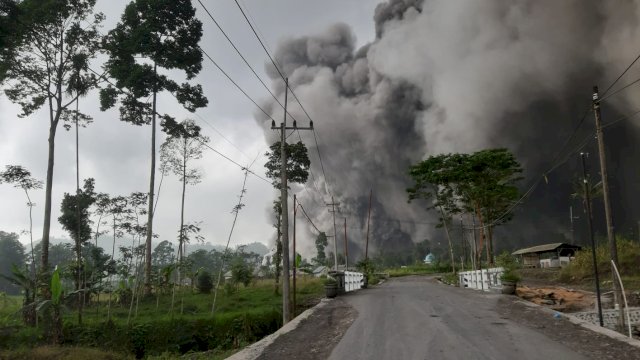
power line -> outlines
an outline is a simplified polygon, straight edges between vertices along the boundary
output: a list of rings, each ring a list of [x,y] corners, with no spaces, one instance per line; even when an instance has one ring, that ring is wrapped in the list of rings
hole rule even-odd
[[[208,9],[202,2],[201,0],[197,0],[198,2],[213,22],[236,52],[259,81],[262,85],[282,108],[283,106],[278,99],[273,93],[254,69],[249,63],[245,57],[240,51],[221,26]]]
[[[258,41],[269,59],[277,72],[284,81],[287,78],[276,62],[276,61],[269,51],[264,43],[250,20],[242,7],[238,1],[239,0],[234,0],[238,8]],[[287,86],[297,103],[298,103],[310,122],[313,122],[312,118],[295,93],[295,92],[291,86],[287,84]],[[325,180],[325,184],[328,184],[328,181],[322,160],[322,156],[321,156],[315,129],[313,131],[314,135],[314,139],[316,144],[316,148],[320,162],[323,174]],[[331,192],[327,187],[327,193],[331,194]]]
[[[640,110],[636,111],[631,114],[623,116],[615,120],[603,125],[602,128],[604,129],[613,125],[619,122],[624,120],[629,119],[636,116],[636,115],[640,114]]]
[[[285,81],[286,77],[282,72],[271,55],[267,48],[258,34],[256,30],[239,3],[238,0],[234,0],[236,4],[246,21],[249,26],[270,60],[276,70],[282,79]]]
[[[240,152],[244,156],[248,159],[250,159],[248,155],[232,142],[221,132],[217,128],[212,125],[196,112],[193,114],[201,120],[211,128],[226,141]],[[228,76],[226,72],[212,59],[209,55],[205,53],[203,49],[199,47],[200,51],[207,56],[222,73],[226,75],[229,80],[237,87],[259,108],[268,116],[271,117],[264,110],[257,105],[255,101],[248,96],[246,92],[238,86],[236,82]],[[118,89],[121,93],[126,94],[126,92],[108,80],[104,75],[106,71],[102,74],[98,74],[97,72],[90,68],[89,69],[90,71],[102,78],[108,83]],[[173,97],[177,99],[177,96],[173,92],[169,92]],[[150,94],[149,98],[152,96]],[[149,100],[147,98],[147,103]],[[159,115],[158,113],[155,114]]]
[[[630,69],[640,58],[640,53],[627,67],[616,79],[602,94],[602,96],[605,96],[608,92]]]
[[[246,171],[251,174],[264,181],[270,184],[272,184],[272,182],[257,174],[253,171],[248,168],[250,167],[244,166],[242,165],[230,158],[226,155],[215,149],[207,144],[203,142],[200,143],[212,151],[213,151],[222,157],[240,168],[241,170]]]
[[[608,95],[603,97],[600,101],[601,102],[617,94],[633,85],[638,84],[636,83],[640,82],[640,78],[639,78],[626,85],[619,89]]]
[[[240,51],[235,44],[227,34],[205,5],[203,4],[201,0],[198,0],[198,2],[220,31],[243,61],[262,85],[273,98],[279,106],[285,110],[289,116],[294,120],[296,120],[294,116],[289,112],[287,111],[285,107],[257,73],[253,67],[250,64],[246,58]]]
[[[306,212],[306,211],[301,203],[298,200],[298,204],[299,204],[301,209],[307,220],[318,233],[322,233],[322,231],[320,231],[310,218]],[[295,204],[294,205],[295,207]]]
[[[332,193],[328,185],[328,179],[326,175],[323,163],[321,154],[319,148],[318,141],[315,130],[312,130],[313,133],[317,151],[323,175],[325,181],[325,185],[327,192],[330,196]]]
[[[275,119],[260,106],[257,103],[252,97],[247,94],[245,90],[241,87],[231,78],[227,72],[223,70],[213,58],[203,49],[199,47],[200,51],[217,67],[219,71],[223,73],[232,84],[237,88],[259,109],[270,119],[275,122]]]

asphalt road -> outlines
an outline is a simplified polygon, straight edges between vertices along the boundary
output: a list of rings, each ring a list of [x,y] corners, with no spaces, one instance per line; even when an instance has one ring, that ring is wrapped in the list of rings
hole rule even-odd
[[[567,347],[532,329],[511,321],[497,312],[499,295],[441,285],[426,277],[409,277],[394,279],[372,289],[348,294],[340,298],[358,311],[358,316],[331,354],[330,359],[399,359],[506,359],[510,360],[541,359],[555,359],[572,360],[586,358]]]

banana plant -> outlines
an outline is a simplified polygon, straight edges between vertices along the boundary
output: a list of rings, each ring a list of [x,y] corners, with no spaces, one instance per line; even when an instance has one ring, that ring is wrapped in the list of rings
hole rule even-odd
[[[62,319],[61,315],[63,295],[62,283],[60,277],[60,272],[57,266],[56,266],[52,274],[50,286],[51,292],[51,299],[46,299],[37,304],[36,312],[40,314],[46,315],[50,314],[50,325],[48,328],[52,340],[54,344],[60,344],[62,340]]]

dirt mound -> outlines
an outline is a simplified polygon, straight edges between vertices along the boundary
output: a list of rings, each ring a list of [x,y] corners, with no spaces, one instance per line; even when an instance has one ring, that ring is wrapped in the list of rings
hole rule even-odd
[[[595,300],[593,294],[586,292],[551,286],[545,287],[533,287],[521,286],[516,289],[516,295],[521,298],[539,305],[547,307],[557,311],[566,312],[574,312],[587,311],[594,308]]]

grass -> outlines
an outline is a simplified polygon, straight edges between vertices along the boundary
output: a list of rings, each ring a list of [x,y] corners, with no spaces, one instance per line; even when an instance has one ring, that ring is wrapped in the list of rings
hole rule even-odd
[[[131,355],[89,348],[75,347],[63,347],[44,346],[31,349],[24,349],[0,351],[0,359],[31,360],[83,360],[87,359],[98,360],[127,360],[136,358]]]
[[[394,268],[386,269],[384,272],[388,273],[390,277],[397,277],[413,275],[419,275],[436,274],[443,273],[449,271],[449,267],[445,264],[419,264],[415,265],[411,265],[398,268]]]
[[[282,295],[275,293],[273,280],[261,280],[246,288],[242,286],[235,292],[229,294],[221,287],[217,297],[215,315],[211,315],[213,294],[200,294],[186,287],[176,293],[174,306],[171,312],[171,293],[163,294],[158,297],[153,296],[140,300],[137,311],[135,302],[130,316],[130,303],[122,305],[111,302],[111,323],[107,322],[107,312],[108,296],[101,294],[99,302],[90,304],[83,313],[83,326],[78,326],[77,311],[69,308],[63,312],[65,335],[64,344],[80,347],[40,348],[46,343],[41,330],[20,325],[20,315],[21,297],[17,305],[10,301],[0,308],[0,339],[6,349],[14,349],[10,357],[0,352],[0,358],[46,358],[23,348],[36,347],[38,351],[58,351],[62,354],[53,354],[48,358],[61,359],[71,358],[114,359],[121,358],[107,352],[93,356],[65,357],[80,353],[88,347],[127,352],[127,356],[135,354],[147,356],[154,355],[158,359],[170,359],[187,352],[209,350],[206,358],[224,358],[244,344],[254,341],[278,328],[281,323]],[[305,307],[312,306],[324,293],[323,280],[314,278],[298,278],[297,283],[297,313],[304,311]],[[187,358],[199,359],[194,353]]]

